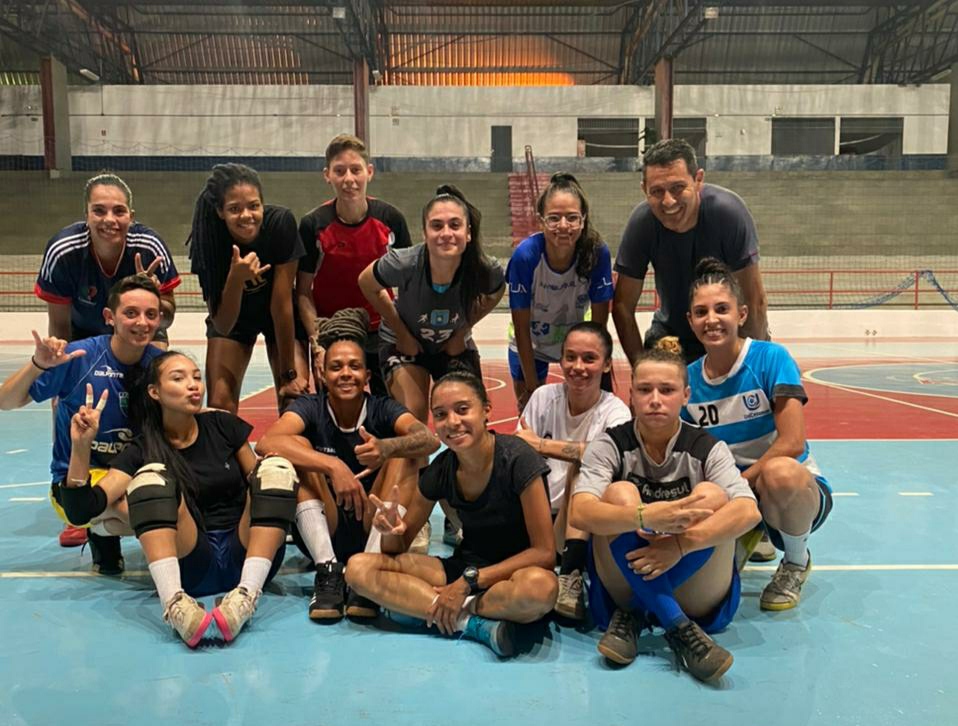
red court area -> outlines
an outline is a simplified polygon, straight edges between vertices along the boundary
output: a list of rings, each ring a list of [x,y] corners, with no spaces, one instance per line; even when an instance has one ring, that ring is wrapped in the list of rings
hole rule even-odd
[[[958,398],[939,396],[913,395],[896,392],[878,392],[804,381],[809,400],[805,408],[807,438],[814,439],[958,439]],[[503,362],[483,362],[484,380],[493,406],[490,422],[495,430],[508,433],[515,429],[517,420],[515,400],[507,365]],[[255,427],[252,437],[255,441],[276,418],[274,391],[264,391],[241,401],[240,414]],[[627,366],[620,364],[615,368],[615,392],[628,403],[629,375]],[[558,382],[562,378],[550,373],[550,382]],[[803,366],[804,371],[815,366]]]

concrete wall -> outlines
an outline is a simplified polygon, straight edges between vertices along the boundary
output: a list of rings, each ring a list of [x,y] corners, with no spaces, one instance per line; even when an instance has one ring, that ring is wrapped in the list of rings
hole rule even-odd
[[[347,86],[86,86],[71,89],[71,137],[74,155],[191,156],[321,156],[328,140],[337,133],[353,131],[352,88]],[[513,129],[513,156],[520,157],[524,146],[531,144],[539,157],[576,157],[578,117],[646,117],[654,115],[652,91],[649,87],[584,86],[495,88],[379,87],[370,90],[371,147],[375,156],[395,158],[489,158],[492,125],[510,125]],[[914,87],[878,86],[678,86],[675,90],[676,116],[707,116],[709,156],[767,155],[771,153],[771,119],[776,116],[904,116],[904,154],[945,154],[950,90],[946,83]],[[1,87],[0,92],[0,155],[42,155],[39,87]]]

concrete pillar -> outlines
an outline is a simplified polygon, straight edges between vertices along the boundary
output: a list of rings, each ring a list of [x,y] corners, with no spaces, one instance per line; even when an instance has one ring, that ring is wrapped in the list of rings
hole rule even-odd
[[[52,171],[70,171],[72,167],[69,106],[66,67],[52,56],[45,56],[40,59],[40,76],[43,122],[44,156],[44,169]]]
[[[671,57],[663,57],[655,64],[654,71],[655,86],[654,91],[655,125],[659,140],[672,138],[673,122],[673,62]]]
[[[950,75],[950,94],[947,148],[947,168],[951,175],[958,175],[958,61],[952,65]]]
[[[361,59],[354,62],[353,71],[354,115],[354,134],[366,143],[368,149],[370,144],[369,135],[369,68],[365,59]]]

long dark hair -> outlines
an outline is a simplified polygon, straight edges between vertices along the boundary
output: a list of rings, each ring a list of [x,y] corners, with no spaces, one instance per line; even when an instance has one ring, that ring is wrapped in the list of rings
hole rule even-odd
[[[255,169],[242,164],[228,163],[215,165],[195,203],[190,235],[187,241],[192,272],[197,275],[203,294],[211,313],[215,314],[221,301],[231,261],[233,241],[224,221],[219,216],[218,211],[223,209],[227,192],[236,185],[248,184],[256,188],[263,202],[262,183]]]
[[[482,249],[480,232],[481,212],[467,200],[463,192],[453,185],[446,184],[438,187],[434,197],[424,206],[422,214],[422,224],[425,231],[427,217],[432,208],[439,202],[453,202],[460,206],[466,219],[472,240],[467,244],[462,256],[458,273],[460,282],[460,297],[462,306],[468,319],[471,315],[474,304],[483,290],[488,288],[492,266]]]
[[[548,200],[557,193],[568,193],[578,198],[583,219],[583,225],[575,246],[577,276],[584,279],[589,279],[597,262],[599,248],[605,244],[597,230],[592,226],[589,203],[585,193],[575,177],[571,173],[563,172],[557,172],[552,175],[549,184],[540,195],[536,204],[536,209],[539,216],[543,218]]]
[[[130,407],[129,418],[139,425],[139,439],[144,463],[160,463],[164,465],[169,476],[177,483],[192,516],[198,527],[203,529],[203,520],[198,504],[199,485],[191,468],[180,453],[167,440],[163,424],[162,408],[159,402],[149,395],[148,386],[158,385],[161,371],[165,363],[174,357],[181,356],[189,358],[187,354],[173,350],[169,350],[154,358],[138,378],[130,394]]]

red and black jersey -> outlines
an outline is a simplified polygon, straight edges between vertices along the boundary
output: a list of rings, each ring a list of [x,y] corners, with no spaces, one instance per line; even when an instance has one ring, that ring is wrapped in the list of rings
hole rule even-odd
[[[306,253],[299,261],[299,272],[315,273],[312,291],[318,317],[327,317],[344,308],[361,307],[369,311],[371,331],[379,330],[380,317],[359,289],[358,276],[368,265],[383,256],[388,249],[409,247],[411,243],[408,227],[402,213],[390,204],[374,198],[368,198],[368,210],[364,219],[356,224],[346,224],[336,214],[334,198],[306,214],[300,221],[299,231]]]

